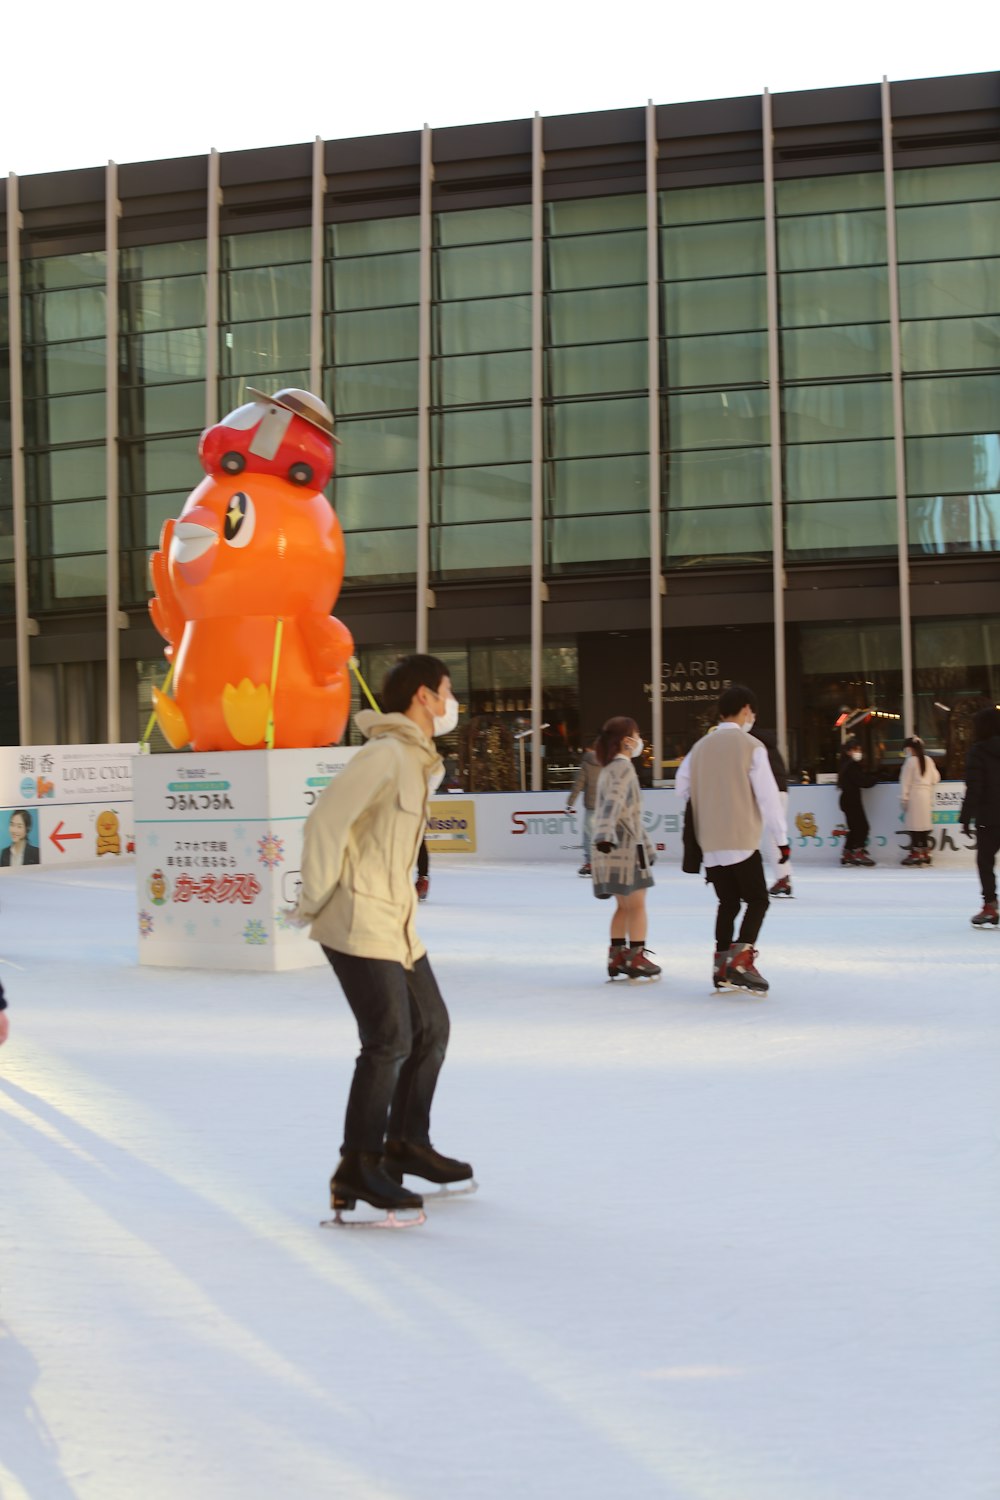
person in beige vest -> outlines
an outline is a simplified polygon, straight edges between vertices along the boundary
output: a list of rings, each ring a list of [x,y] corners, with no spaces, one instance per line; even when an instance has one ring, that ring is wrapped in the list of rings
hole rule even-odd
[[[382,690],[383,713],[363,710],[354,720],[367,741],[326,788],[305,824],[298,915],[311,923],[310,936],[321,944],[357,1021],[361,1045],[347,1106],[341,1160],[330,1183],[333,1209],[354,1208],[357,1198],[387,1211],[422,1207],[422,1197],[401,1184],[404,1173],[444,1185],[473,1178],[471,1165],[442,1155],[430,1145],[430,1108],[449,1038],[449,1015],[415,927],[416,894],[411,875],[425,825],[428,794],[438,786],[444,769],[433,738],[453,731],[459,714],[446,667],[437,657],[417,655],[404,658],[388,672]]]
[[[779,847],[779,864],[786,864],[790,854],[785,816],[765,745],[750,736],[756,717],[756,698],[749,688],[735,684],[724,691],[718,705],[719,725],[695,745],[678,770],[675,787],[682,804],[690,800],[695,834],[701,848],[708,881],[714,886],[718,900],[713,977],[715,989],[737,988],[765,995],[769,984],[756,969],[756,941],[770,901],[760,852],[762,832]],[[738,937],[732,941],[736,921],[743,903],[745,908]]]

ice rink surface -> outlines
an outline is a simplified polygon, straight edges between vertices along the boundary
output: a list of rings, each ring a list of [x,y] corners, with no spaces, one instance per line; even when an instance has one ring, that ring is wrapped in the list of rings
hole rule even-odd
[[[1000,933],[969,928],[980,903],[974,873],[897,869],[796,873],[796,901],[773,904],[761,937],[759,966],[773,986],[767,1000],[710,992],[713,902],[700,880],[666,870],[650,895],[650,945],[666,971],[658,984],[605,983],[607,912],[572,866],[478,866],[436,858],[420,927],[453,1016],[452,1044],[434,1109],[434,1143],[475,1163],[479,1194],[429,1206],[426,1226],[403,1233],[321,1231],[357,1036],[328,969],[271,976],[137,968],[132,871],[20,872],[0,881],[0,970],[11,1004],[11,1040],[0,1052],[0,1492],[4,1500],[667,1500],[983,1500],[1000,1495],[1000,1108]]]

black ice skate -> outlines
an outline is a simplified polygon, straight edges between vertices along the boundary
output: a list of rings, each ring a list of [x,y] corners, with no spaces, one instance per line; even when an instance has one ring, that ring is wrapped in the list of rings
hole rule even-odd
[[[755,967],[755,961],[758,951],[749,945],[736,943],[731,947],[727,975],[731,985],[755,994],[767,994],[769,987],[768,983]]]
[[[790,877],[786,875],[780,877],[770,889],[768,894],[773,897],[793,898],[793,895]]]
[[[404,1174],[413,1175],[438,1185],[442,1191],[428,1196],[453,1196],[463,1193],[471,1193],[477,1190],[472,1167],[469,1163],[448,1157],[435,1150],[433,1146],[388,1139],[385,1143],[382,1165],[384,1171],[394,1182],[401,1183]]]
[[[925,862],[924,856],[922,851],[911,849],[905,857],[900,862],[903,867],[915,867],[922,866]]]
[[[721,952],[715,951],[713,959],[713,985],[716,991],[729,990],[732,986],[728,976],[728,965],[731,951],[727,949]]]
[[[1000,923],[1000,911],[997,900],[985,901],[982,910],[971,919],[971,923],[978,928],[997,927]]]
[[[625,951],[625,965],[623,971],[629,979],[656,979],[661,975],[662,969],[653,963],[647,955],[649,951],[640,945],[631,947]]]
[[[429,878],[425,876],[420,876],[416,879],[415,886],[418,900],[422,901],[426,900],[429,892]]]
[[[422,1196],[404,1187],[383,1169],[382,1159],[378,1153],[346,1151],[330,1181],[331,1203],[335,1218],[323,1222],[323,1227],[344,1226],[401,1228],[414,1227],[425,1222]],[[386,1212],[388,1216],[383,1220],[343,1221],[342,1212],[355,1209],[358,1199]],[[417,1216],[400,1220],[394,1216],[401,1210],[418,1210]]]
[[[591,866],[589,862],[585,862],[578,870],[578,875],[582,877],[590,877],[592,874]]]
[[[860,866],[873,868],[876,867],[877,862],[873,860],[865,849],[862,849],[854,851],[854,863]]]

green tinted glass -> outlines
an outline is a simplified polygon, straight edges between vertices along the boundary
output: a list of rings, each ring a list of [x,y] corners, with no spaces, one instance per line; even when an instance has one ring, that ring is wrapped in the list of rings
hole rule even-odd
[[[402,253],[351,260],[335,260],[332,264],[332,303],[338,312],[418,303],[419,297],[419,255],[415,253]]]
[[[881,497],[893,495],[895,491],[894,454],[892,440],[835,443],[793,444],[785,449],[785,495],[788,502]]]
[[[746,506],[739,508],[673,512],[668,515],[665,538],[665,554],[668,559],[691,565],[709,565],[722,561],[729,563],[753,563],[767,558],[771,551],[771,513],[769,507]]]
[[[436,517],[443,524],[466,523],[471,521],[521,519],[531,517],[531,468],[528,463],[436,471],[433,477]]]
[[[664,499],[671,511],[712,507],[763,504],[768,500],[770,483],[770,449],[762,447],[716,451],[710,450],[669,453],[665,461]]]
[[[351,535],[347,543],[347,571],[345,575],[345,586],[364,580],[366,583],[407,581],[415,577],[417,560],[417,532],[415,528],[363,532]]]
[[[553,520],[549,526],[549,565],[556,571],[591,565],[599,568],[609,562],[624,565],[648,566],[649,550],[649,514],[624,512],[605,516],[592,515]]]
[[[531,452],[531,414],[528,406],[466,411],[459,410],[448,412],[435,419],[433,426],[435,441],[435,463],[460,466],[512,462],[529,459]]]
[[[528,350],[456,357],[435,360],[433,368],[434,400],[437,405],[452,405],[517,401],[531,398],[531,356]]]
[[[635,228],[644,228],[646,223],[646,203],[644,194],[628,194],[615,196],[551,202],[545,205],[546,231],[549,236],[580,234]]]
[[[120,275],[122,279],[140,279],[173,278],[188,274],[194,275],[205,272],[207,263],[207,242],[202,240],[162,244],[126,248],[120,252]]]
[[[662,330],[669,335],[688,335],[745,330],[762,329],[767,327],[766,282],[764,275],[668,284],[662,288]]]
[[[633,398],[603,401],[589,401],[559,404],[550,408],[548,415],[551,437],[551,457],[568,458],[577,456],[643,452],[648,448],[648,398]]]
[[[794,381],[889,373],[891,356],[888,324],[869,325],[840,325],[783,331],[781,338],[782,370],[785,380]]]
[[[553,292],[568,291],[582,288],[645,283],[647,275],[646,256],[646,234],[641,232],[633,232],[571,237],[550,242],[548,249],[548,283]]]
[[[292,318],[260,323],[237,324],[220,331],[223,375],[262,376],[280,370],[309,365],[310,320],[306,318]]]
[[[778,263],[783,271],[790,271],[884,263],[886,259],[886,228],[884,211],[827,214],[785,219],[778,223]]]
[[[311,269],[307,263],[264,267],[230,272],[224,279],[223,322],[242,322],[284,317],[295,314],[309,313],[311,296]]]
[[[990,161],[980,163],[904,169],[895,171],[894,178],[897,205],[921,204],[952,201],[967,201],[985,198],[1000,198],[1000,162]]]
[[[103,550],[106,540],[106,508],[102,501],[90,501],[85,503],[53,505],[50,510],[52,551],[54,555],[61,556]]]
[[[330,225],[327,230],[327,255],[333,253],[340,257],[377,254],[403,250],[419,249],[420,230],[418,216],[408,216]]]
[[[979,256],[995,256],[1000,242],[1000,201],[944,204],[930,207],[910,207],[897,209],[898,254],[900,262],[942,260],[951,258],[962,259]]]
[[[995,431],[944,437],[908,438],[906,444],[906,467],[908,491],[912,495],[924,495],[991,492],[1000,490],[1000,438]]]
[[[648,509],[649,481],[649,465],[645,453],[603,458],[573,459],[550,463],[545,465],[545,501],[551,515],[568,516],[590,513],[621,513]]]
[[[376,362],[417,357],[419,345],[419,320],[416,306],[349,313],[339,313],[326,319],[327,347],[326,363],[350,364],[366,362]]]
[[[205,374],[205,346],[206,338],[204,329],[188,329],[133,337],[129,342],[129,354],[133,377],[138,383],[153,384],[186,380],[203,379]]]
[[[493,208],[437,213],[435,220],[438,244],[448,246],[518,240],[530,240],[532,233],[532,211],[530,203]]]
[[[762,182],[746,183],[694,188],[674,188],[662,191],[659,195],[659,209],[660,223],[664,225],[677,225],[764,218],[764,190]]]
[[[785,442],[791,443],[886,437],[892,434],[892,407],[890,382],[785,387],[782,398]]]
[[[274,230],[227,236],[222,239],[222,257],[225,268],[266,267],[297,261],[308,262],[311,256],[311,230],[307,227],[288,230]]]
[[[888,272],[883,266],[864,269],[837,269],[818,272],[783,273],[779,279],[780,320],[783,327],[880,322],[888,320]]]
[[[435,309],[436,353],[443,355],[455,355],[523,348],[529,349],[531,345],[531,297],[517,297],[492,300],[464,302],[439,306]]]
[[[908,436],[969,432],[983,433],[1000,430],[1000,375],[970,375],[909,380],[904,383],[904,410],[905,430]]]
[[[419,368],[416,361],[336,367],[334,373],[334,409],[338,416],[367,412],[416,409],[418,402]]]
[[[646,337],[646,286],[635,286],[551,294],[546,299],[549,334],[548,342],[553,345],[594,343],[637,339]]]
[[[894,499],[876,499],[789,506],[786,511],[786,552],[789,556],[812,557],[881,556],[896,550],[896,512]]]
[[[911,499],[907,503],[909,548],[911,555],[963,552],[1000,552],[1000,494],[964,494]],[[994,668],[1000,656],[993,653],[987,664]],[[959,658],[963,667],[977,658],[973,656]],[[977,652],[984,652],[981,643]]]
[[[1000,257],[975,260],[959,260],[899,266],[899,279],[901,317],[911,319],[1000,313]]]
[[[204,477],[197,456],[196,446],[189,437],[147,442],[136,450],[139,456],[144,457],[145,469],[145,490],[151,491],[190,489]]]
[[[527,241],[500,245],[485,245],[456,249],[441,249],[434,254],[439,298],[443,301],[507,295],[530,292],[532,283],[531,246]]]
[[[736,222],[661,229],[661,250],[664,279],[669,281],[702,278],[707,276],[742,275],[765,271],[765,250],[763,221]]]
[[[671,396],[666,403],[666,415],[671,449],[734,447],[758,446],[768,441],[769,425],[768,394],[766,390],[744,388],[731,391],[701,392]]]
[[[202,326],[205,320],[205,302],[206,284],[204,276],[192,276],[131,283],[123,287],[122,332],[147,332],[160,329]]]
[[[903,324],[901,332],[904,370],[917,371],[1000,368],[1000,316],[969,318],[951,318],[939,321],[923,321]]]
[[[648,382],[647,346],[645,342],[575,346],[552,349],[548,355],[549,395],[559,397],[617,391],[646,389]]]
[[[55,291],[35,298],[33,308],[37,337],[41,341],[75,340],[90,338],[104,333],[106,318],[106,298],[104,289],[99,287],[85,287],[77,290]]]
[[[105,450],[102,446],[73,450],[57,450],[39,458],[39,465],[48,468],[50,498],[54,501],[103,496],[106,490]]]
[[[48,257],[29,262],[26,268],[25,285],[29,287],[56,288],[86,286],[104,286],[106,281],[106,256],[104,250],[73,255]]]
[[[106,593],[107,578],[105,557],[103,551],[93,556],[57,558],[52,565],[52,572],[54,597],[57,602],[86,598],[103,597]]]
[[[884,207],[884,181],[882,172],[840,174],[828,176],[797,178],[778,181],[775,185],[776,212],[780,215],[792,215]]]
[[[344,532],[353,532],[415,525],[417,505],[417,475],[413,472],[378,474],[349,477],[338,474],[334,486],[334,504]],[[353,553],[350,545],[348,549],[347,572],[352,570]]]
[[[531,528],[529,522],[510,522],[442,527],[435,531],[436,574],[441,575],[470,575],[503,572],[525,573],[530,569],[531,549]]]
[[[417,418],[413,416],[390,415],[379,417],[355,418],[338,422],[337,431],[342,441],[337,451],[338,473],[346,477],[355,474],[388,472],[398,470],[417,470]]]
[[[26,428],[29,442],[33,441],[40,445],[88,442],[94,440],[103,440],[105,428],[105,397],[102,392],[88,395],[54,398],[47,401],[30,403],[31,410],[26,412]],[[37,429],[32,433],[36,418],[46,421],[47,433]]]
[[[671,338],[665,341],[666,358],[661,377],[662,383],[674,387],[765,382],[768,378],[766,333],[762,331],[702,337]]]

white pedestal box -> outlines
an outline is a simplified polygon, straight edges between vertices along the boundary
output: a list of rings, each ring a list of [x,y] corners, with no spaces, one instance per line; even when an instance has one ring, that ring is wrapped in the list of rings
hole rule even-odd
[[[133,762],[137,895],[138,951],[140,964],[209,969],[275,971],[323,964],[322,950],[303,930],[288,925],[287,913],[297,900],[303,824],[319,794],[355,751],[353,747],[320,749],[140,755]]]

